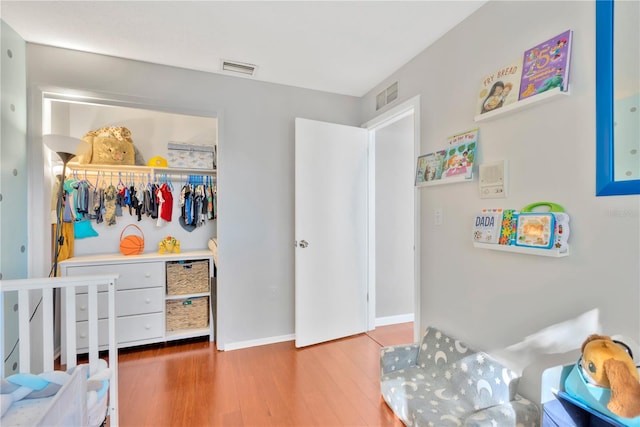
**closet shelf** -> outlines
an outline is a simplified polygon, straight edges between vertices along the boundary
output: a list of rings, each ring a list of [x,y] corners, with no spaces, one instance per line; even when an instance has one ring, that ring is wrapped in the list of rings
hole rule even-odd
[[[564,252],[560,252],[560,250],[555,248],[549,249],[535,248],[519,246],[509,245],[490,244],[474,242],[473,244],[475,248],[517,253],[541,256],[552,257],[565,257],[569,255],[569,249]]]
[[[527,108],[537,104],[546,102],[559,96],[569,96],[569,91],[564,92],[559,89],[561,88],[556,88],[516,102],[492,111],[474,117],[475,122],[490,120],[502,115]]]
[[[172,168],[167,168],[133,165],[103,165],[91,164],[67,163],[67,169],[75,171],[117,172],[134,173],[158,175],[166,174],[167,175],[200,175],[217,176],[217,170],[215,169]]]

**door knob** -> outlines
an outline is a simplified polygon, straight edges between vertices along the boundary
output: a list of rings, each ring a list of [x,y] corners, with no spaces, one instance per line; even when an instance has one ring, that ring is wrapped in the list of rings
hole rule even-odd
[[[305,240],[301,240],[299,243],[299,245],[301,248],[305,248],[308,247],[309,243]]]

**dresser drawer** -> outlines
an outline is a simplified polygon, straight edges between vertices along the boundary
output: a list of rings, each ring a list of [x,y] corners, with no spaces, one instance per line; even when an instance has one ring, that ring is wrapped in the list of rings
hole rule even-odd
[[[164,335],[164,316],[161,311],[160,313],[156,313],[134,316],[125,317],[117,319],[118,342],[121,343],[157,338],[162,338]]]
[[[116,317],[159,312],[163,311],[164,297],[164,289],[161,287],[154,288],[118,291],[115,296],[116,300],[115,305]],[[87,294],[76,294],[76,321],[86,321],[88,318],[88,298]],[[98,319],[104,319],[108,318],[108,294],[105,292],[98,292]]]
[[[153,339],[162,338],[164,333],[163,313],[154,313],[145,315],[124,317],[116,319],[117,340],[118,344]],[[88,349],[88,321],[77,322],[77,349]],[[106,346],[108,339],[108,326],[106,318],[98,321],[99,346]]]
[[[86,293],[76,295],[76,322],[84,321],[88,321],[88,296]],[[108,292],[98,292],[98,319],[104,319],[108,318]]]
[[[111,274],[115,272],[120,274],[117,284],[117,290],[142,288],[160,286],[164,286],[165,280],[165,262],[138,262],[136,263],[110,264],[87,266],[71,266],[67,268],[66,272],[68,276],[72,276],[94,274]]]
[[[141,314],[162,312],[164,304],[164,287],[158,287],[156,288],[118,291],[116,294],[116,312],[117,316],[128,316]]]

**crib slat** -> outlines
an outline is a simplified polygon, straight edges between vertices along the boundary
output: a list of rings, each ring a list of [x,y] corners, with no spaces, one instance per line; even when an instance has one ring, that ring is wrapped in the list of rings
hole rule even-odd
[[[75,292],[75,288],[65,289],[63,291],[63,298],[65,298],[65,305],[66,325],[62,326],[69,332],[66,335],[66,342],[67,354],[66,363],[67,369],[74,368],[77,364],[77,354],[75,350],[77,348],[76,343],[76,315]]]
[[[42,320],[43,342],[43,372],[54,371],[54,325],[53,302],[53,289],[43,289],[42,294]]]
[[[99,357],[98,350],[99,335],[98,330],[98,320],[97,285],[92,285],[87,288],[88,294],[88,323],[89,357],[90,375],[93,375],[97,371]]]
[[[19,373],[28,373],[31,371],[30,360],[30,345],[31,337],[29,321],[29,291],[26,289],[22,289],[18,291],[18,316],[19,338]]]
[[[116,280],[111,280],[108,285],[108,302],[109,342],[109,364],[110,368],[116,377],[117,377],[118,368],[118,352],[116,332],[115,292],[116,286]],[[110,394],[109,405],[110,423],[110,427],[119,427],[118,396],[119,395],[117,378],[116,381],[111,381],[109,390]]]

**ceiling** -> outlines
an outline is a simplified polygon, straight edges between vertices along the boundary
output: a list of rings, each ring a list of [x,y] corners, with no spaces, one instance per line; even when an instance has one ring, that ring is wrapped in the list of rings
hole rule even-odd
[[[1,0],[0,17],[28,42],[108,55],[206,72],[230,74],[221,70],[221,61],[226,60],[257,65],[254,76],[232,75],[263,81],[361,97],[483,5],[487,1],[280,1],[21,1]]]

